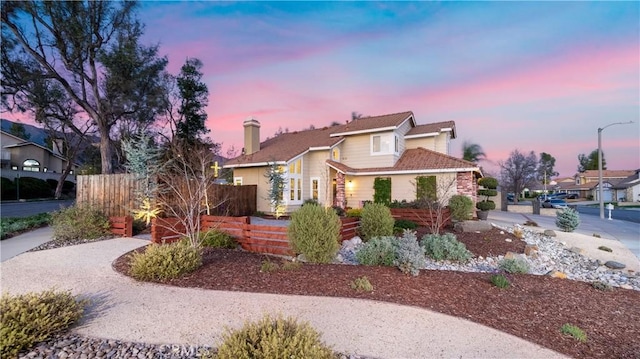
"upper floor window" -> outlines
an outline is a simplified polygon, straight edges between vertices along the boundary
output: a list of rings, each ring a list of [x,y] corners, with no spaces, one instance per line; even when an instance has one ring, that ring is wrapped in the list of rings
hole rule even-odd
[[[331,159],[334,161],[339,162],[340,160],[340,152],[339,148],[335,148],[332,150]]]
[[[371,135],[371,155],[381,155],[392,154],[394,149],[400,146],[399,145],[397,137],[392,134],[380,134],[376,135]],[[396,143],[394,146],[394,139],[395,138]]]
[[[302,203],[302,159],[299,159],[289,163],[288,179],[289,178],[288,184],[289,196],[289,203]]]
[[[581,177],[577,176],[575,178],[575,185],[580,185],[580,178]]]
[[[28,159],[23,162],[23,171],[27,171],[38,172],[40,171],[40,163],[37,161],[32,159]]]
[[[400,151],[399,144],[399,137],[396,135],[394,135],[395,142],[394,145],[394,151],[397,155]]]

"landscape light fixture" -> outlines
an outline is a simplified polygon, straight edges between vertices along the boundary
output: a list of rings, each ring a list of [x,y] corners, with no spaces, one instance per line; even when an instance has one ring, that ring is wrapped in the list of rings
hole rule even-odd
[[[618,122],[609,124],[601,128],[598,128],[598,186],[599,208],[600,219],[605,219],[604,209],[603,192],[603,183],[602,164],[602,160],[601,135],[602,131],[606,128],[615,125],[633,124],[633,121],[626,122]]]

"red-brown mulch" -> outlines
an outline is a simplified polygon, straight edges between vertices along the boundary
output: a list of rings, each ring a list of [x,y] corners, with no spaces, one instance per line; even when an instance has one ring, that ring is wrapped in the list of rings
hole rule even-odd
[[[203,267],[182,278],[169,281],[164,284],[181,287],[194,287],[206,289],[284,294],[362,298],[420,307],[464,318],[517,336],[567,355],[578,358],[640,358],[640,292],[616,288],[606,292],[595,289],[588,283],[531,275],[507,275],[511,282],[510,288],[500,289],[490,283],[491,274],[448,271],[422,271],[418,277],[406,276],[395,268],[342,265],[338,264],[305,264],[294,270],[281,269],[265,273],[260,272],[262,262],[267,260],[279,264],[283,263],[283,259],[238,250],[206,249],[203,255]],[[455,234],[476,256],[499,255],[509,251],[522,253],[525,243],[507,233],[495,229],[490,232]],[[564,323],[576,325],[587,333],[588,339],[585,344],[559,332]],[[362,276],[367,276],[374,287],[373,292],[358,292],[350,288],[351,281]],[[128,256],[124,255],[114,262],[114,269],[126,274],[129,268]]]

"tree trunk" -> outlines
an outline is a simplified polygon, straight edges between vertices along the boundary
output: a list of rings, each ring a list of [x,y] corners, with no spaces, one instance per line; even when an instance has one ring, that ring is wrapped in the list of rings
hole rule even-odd
[[[58,181],[54,196],[55,199],[60,199],[61,196],[64,183],[70,172],[72,168],[73,163],[71,160],[67,159],[67,164],[64,169]]]
[[[100,140],[101,163],[101,174],[109,174],[113,173],[112,164],[112,155],[111,142],[109,134],[109,128],[105,128],[100,130]]]

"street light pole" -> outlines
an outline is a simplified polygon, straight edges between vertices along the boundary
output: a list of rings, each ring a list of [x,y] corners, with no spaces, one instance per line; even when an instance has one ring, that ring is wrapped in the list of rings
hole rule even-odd
[[[618,122],[609,124],[601,128],[598,128],[598,186],[599,208],[600,219],[605,219],[604,212],[603,189],[602,159],[601,132],[606,128],[614,125],[633,124],[633,120],[628,122]]]

